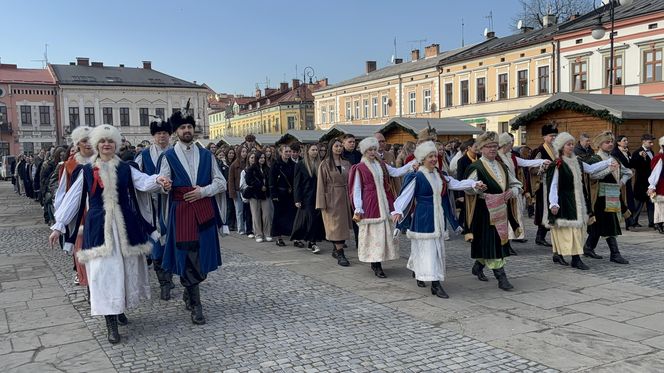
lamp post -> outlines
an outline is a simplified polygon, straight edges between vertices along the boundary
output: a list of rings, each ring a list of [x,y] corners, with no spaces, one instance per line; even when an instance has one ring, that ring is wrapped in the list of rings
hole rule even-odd
[[[610,29],[610,33],[609,37],[610,41],[610,48],[609,71],[608,81],[609,87],[609,94],[613,95],[614,75],[614,34],[615,12],[615,6],[628,6],[632,4],[634,0],[602,0],[603,5],[600,12],[598,14],[597,22],[590,33],[595,40],[601,40],[605,35],[606,30],[603,25],[602,18],[602,13],[607,6],[609,7]],[[595,11],[598,11],[597,7]]]

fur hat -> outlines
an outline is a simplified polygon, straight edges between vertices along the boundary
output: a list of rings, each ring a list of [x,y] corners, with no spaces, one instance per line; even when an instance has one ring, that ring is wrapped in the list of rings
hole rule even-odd
[[[111,139],[116,145],[116,153],[119,152],[122,141],[122,137],[120,131],[115,127],[110,125],[104,124],[105,125],[98,126],[93,129],[90,135],[90,141],[92,146],[95,151],[97,151],[97,146],[99,142],[103,139]]]
[[[180,111],[176,111],[178,112],[173,113],[169,119],[168,121],[170,122],[171,127],[171,131],[174,131],[178,129],[180,125],[187,124],[191,124],[194,128],[195,126],[195,120],[193,116],[191,115],[183,116],[183,113]]]
[[[421,143],[427,141],[437,141],[437,133],[435,129],[431,127],[429,123],[427,123],[427,127],[423,128],[422,130],[418,132],[418,136],[417,137],[418,143]]]
[[[425,141],[425,142],[418,144],[414,152],[415,159],[419,162],[422,162],[429,154],[438,152],[436,145],[433,141]]]
[[[558,134],[552,144],[555,155],[558,156],[563,153],[561,151],[565,144],[566,144],[570,141],[575,141],[575,139],[570,133],[566,132],[561,132],[563,133]]]
[[[553,122],[543,125],[541,131],[542,136],[545,136],[551,134],[558,134],[558,132],[557,123]]]
[[[606,141],[614,141],[614,136],[612,132],[608,131],[604,131],[598,135],[593,139],[593,145],[597,148],[599,148],[602,143]]]
[[[375,137],[371,136],[362,140],[359,144],[359,148],[360,152],[364,155],[365,152],[372,147],[378,149],[379,144],[377,139]]]
[[[73,130],[71,134],[72,144],[75,145],[83,139],[85,138],[89,138],[92,131],[92,128],[87,126],[79,126]]]
[[[484,133],[480,135],[479,135],[476,141],[477,149],[481,149],[485,146],[491,143],[495,143],[498,144],[498,135],[496,132],[492,131],[488,131]]]
[[[514,139],[509,133],[505,132],[503,133],[501,133],[498,139],[499,148],[509,144],[514,142]]]
[[[658,143],[660,146],[660,147],[664,146],[664,136],[663,136],[659,138]]]
[[[152,121],[150,123],[150,132],[153,137],[157,132],[166,131],[169,135],[172,134],[172,129],[169,121],[163,121],[161,118],[157,117]]]

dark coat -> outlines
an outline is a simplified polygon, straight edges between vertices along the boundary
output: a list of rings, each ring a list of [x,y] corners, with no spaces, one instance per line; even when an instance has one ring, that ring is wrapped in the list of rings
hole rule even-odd
[[[630,161],[630,167],[635,170],[634,193],[634,199],[641,201],[649,201],[649,198],[647,194],[648,185],[649,187],[648,178],[651,173],[651,162],[652,158],[648,153],[644,151],[643,147],[640,147],[632,153],[632,157]]]
[[[592,147],[585,148],[580,145],[581,144],[577,142],[577,143],[574,149],[574,154],[583,161],[585,161],[594,154]]]
[[[270,170],[266,165],[262,171],[259,167],[254,167],[252,166],[245,171],[245,181],[247,185],[247,190],[249,198],[264,200],[268,198],[269,194],[269,190]],[[265,187],[265,190],[262,189]]]
[[[270,171],[269,185],[270,189],[270,195],[273,200],[274,208],[272,227],[272,236],[278,237],[283,235],[288,236],[291,234],[296,211],[293,194],[294,175],[295,163],[289,159],[285,162],[279,157],[273,165]]]
[[[344,149],[341,155],[341,157],[345,160],[346,160],[352,165],[358,164],[361,160],[362,159],[362,155],[358,150],[354,150],[349,152]]]
[[[297,209],[291,236],[291,240],[305,240],[309,242],[316,242],[325,240],[325,234],[321,211],[316,209],[317,174],[310,175],[306,168],[304,161],[299,161],[295,167],[294,186],[294,201],[303,204]]]

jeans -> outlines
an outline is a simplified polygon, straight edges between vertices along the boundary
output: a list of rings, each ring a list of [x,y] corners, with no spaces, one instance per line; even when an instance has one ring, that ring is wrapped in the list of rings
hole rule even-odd
[[[245,227],[245,222],[243,216],[243,207],[244,205],[241,196],[240,192],[236,192],[236,196],[234,200],[234,204],[236,217],[237,231],[239,233],[244,233],[246,232]]]

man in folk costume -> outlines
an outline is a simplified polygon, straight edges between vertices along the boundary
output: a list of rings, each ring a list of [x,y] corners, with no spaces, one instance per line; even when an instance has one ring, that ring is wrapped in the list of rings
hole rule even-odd
[[[191,311],[191,322],[198,325],[206,323],[200,297],[199,284],[205,280],[208,273],[217,269],[221,264],[220,242],[217,229],[223,226],[215,196],[225,191],[226,182],[212,154],[207,150],[197,145],[194,141],[195,120],[188,110],[188,104],[184,114],[180,111],[173,114],[169,121],[179,140],[174,147],[165,151],[157,167],[160,171],[160,175],[165,176],[172,180],[173,187],[169,195],[166,240],[162,265],[165,270],[180,276],[180,281],[186,290],[183,294],[183,300],[187,309]]]
[[[466,237],[471,243],[471,257],[476,260],[471,272],[481,281],[489,281],[483,273],[484,266],[491,268],[497,280],[499,288],[503,290],[510,290],[514,287],[508,281],[504,268],[506,258],[510,256],[509,225],[518,232],[519,227],[516,218],[516,197],[521,191],[521,183],[510,173],[505,165],[497,160],[498,144],[498,134],[492,131],[488,131],[478,137],[476,144],[482,154],[481,158],[469,166],[466,172],[467,179],[482,181],[487,188],[482,192],[466,191],[466,219],[469,233]]]
[[[587,238],[584,248],[584,255],[596,259],[602,259],[595,252],[600,237],[605,237],[610,250],[610,261],[620,264],[629,264],[629,262],[621,256],[616,239],[621,233],[619,218],[619,212],[626,220],[631,214],[624,199],[625,193],[625,185],[632,176],[632,171],[624,166],[611,155],[614,145],[614,135],[606,130],[594,138],[593,142],[598,151],[587,160],[590,165],[609,159],[614,159],[617,166],[606,168],[590,176],[590,186],[591,206],[596,220],[594,224],[589,225]]]
[[[525,183],[523,168],[540,168],[540,171],[549,165],[551,161],[544,159],[527,160],[517,156],[513,152],[514,139],[511,134],[504,132],[499,137],[499,149],[498,153],[500,160],[504,163],[511,175],[518,180],[524,185]],[[525,199],[523,195],[514,196],[517,202],[517,219],[521,228],[517,234],[509,226],[509,239],[518,242],[526,242],[523,218],[523,211],[525,207]],[[517,253],[511,248],[511,255],[517,255]]]
[[[394,203],[393,219],[396,223],[404,216],[412,216],[411,222],[407,231],[407,237],[411,239],[411,252],[407,266],[414,273],[418,287],[426,287],[424,281],[432,281],[431,293],[441,298],[449,298],[448,294],[444,290],[441,283],[445,278],[445,246],[444,242],[445,216],[443,212],[443,201],[448,198],[448,189],[457,190],[463,190],[475,188],[480,189],[484,187],[483,182],[470,180],[458,181],[437,168],[437,150],[433,141],[427,141],[417,146],[415,153],[416,160],[421,164],[417,172],[406,175],[401,193]]]
[[[538,227],[536,235],[536,245],[551,247],[552,245],[546,241],[546,235],[548,230],[544,225],[544,214],[548,207],[544,205],[542,178],[543,178],[543,172],[531,172],[531,188],[536,194],[535,214],[534,223]],[[541,133],[544,142],[532,152],[531,159],[544,159],[550,162],[554,160],[555,156],[552,145],[558,132],[557,124],[554,122],[542,126]]]
[[[377,158],[378,140],[374,137],[369,137],[362,140],[359,145],[362,158],[360,162],[352,167],[349,176],[349,194],[354,215],[353,219],[357,222],[359,227],[358,238],[358,259],[362,262],[369,262],[376,277],[386,278],[380,262],[399,259],[398,247],[393,236],[394,228],[390,214],[393,210],[394,194],[389,182],[389,177],[399,177],[404,175],[412,169],[414,161],[399,168],[393,168]]]
[[[71,135],[73,147],[77,150],[64,163],[63,167],[60,170],[59,181],[54,200],[54,211],[58,209],[67,191],[68,192],[84,165],[90,163],[91,159],[94,154],[94,150],[89,140],[90,135],[92,128],[85,126],[79,126],[72,131]],[[85,214],[85,208],[80,218],[74,221],[66,227],[64,234],[63,250],[72,255],[73,253],[74,268],[76,272],[75,283],[82,286],[87,286],[88,282],[84,264],[79,261],[76,255],[81,249],[83,242],[83,234],[84,226],[77,223],[82,222]]]
[[[171,297],[170,293],[174,286],[172,280],[172,273],[163,269],[162,264],[166,227],[164,217],[166,202],[162,193],[138,193],[139,202],[146,206],[147,216],[144,216],[145,220],[149,222],[155,228],[158,235],[154,241],[151,256],[154,267],[160,286],[160,299],[169,301]],[[162,154],[170,148],[170,137],[172,133],[171,125],[168,121],[164,121],[156,116],[154,120],[150,122],[150,132],[153,138],[153,144],[146,148],[138,154],[135,161],[140,170],[148,175],[153,175],[159,173],[157,165]]]
[[[652,171],[648,180],[649,184],[648,191],[648,195],[651,199],[654,205],[654,224],[659,233],[664,234],[664,174],[662,171],[664,156],[664,137],[660,137],[658,142],[659,144],[659,151],[652,160],[651,163]]]

